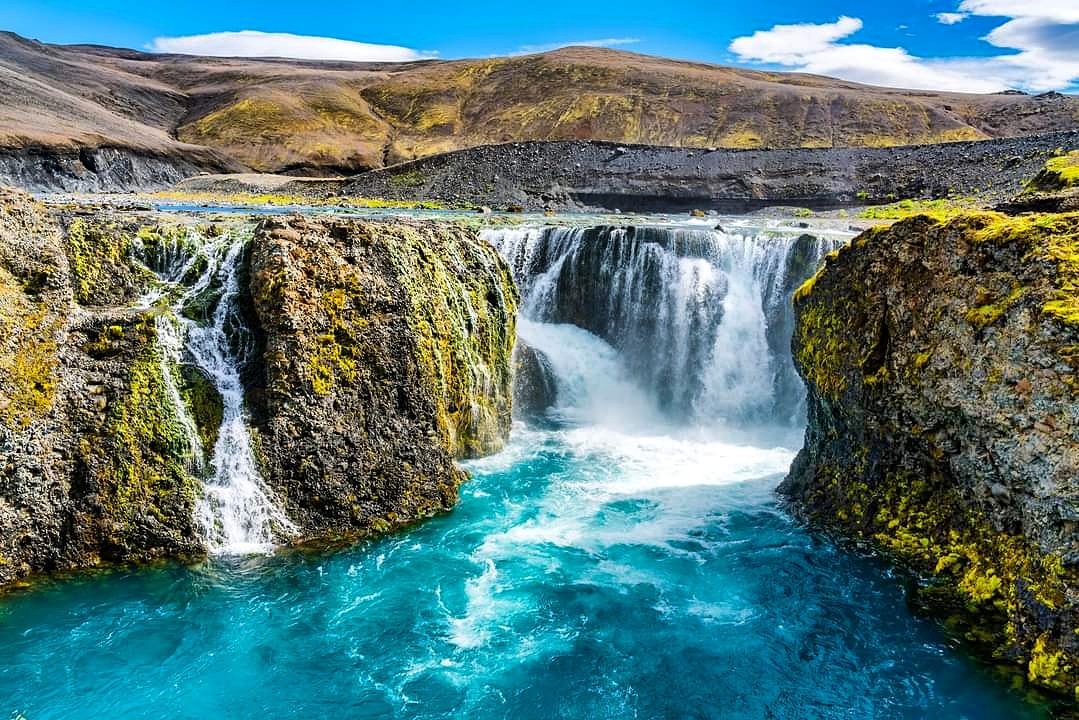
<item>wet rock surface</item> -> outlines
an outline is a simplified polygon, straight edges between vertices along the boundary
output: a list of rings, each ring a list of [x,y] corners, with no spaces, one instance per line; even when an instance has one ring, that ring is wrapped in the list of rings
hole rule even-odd
[[[470,230],[454,225],[294,220],[267,219],[248,245],[242,282],[244,306],[260,342],[256,359],[244,370],[261,472],[283,501],[302,541],[314,537],[350,537],[393,529],[452,506],[464,474],[454,461],[500,449],[509,431],[511,364],[517,294],[504,262]],[[168,351],[160,322],[177,322],[168,300],[140,301],[159,279],[151,270],[166,253],[186,252],[188,244],[229,230],[216,223],[179,229],[154,215],[130,216],[102,209],[51,211],[20,192],[0,190],[0,437],[0,585],[37,572],[203,555],[208,547],[196,513],[222,418],[222,398],[208,376],[189,363],[193,358]],[[182,310],[202,317],[220,300],[220,291],[210,285],[204,302]]]
[[[32,572],[91,565],[104,561],[146,560],[163,556],[186,556],[200,551],[193,515],[196,489],[184,443],[163,392],[152,312],[94,306],[95,296],[85,295],[80,306],[78,288],[92,278],[105,297],[127,294],[126,275],[110,288],[83,251],[97,252],[97,246],[77,249],[57,219],[26,195],[0,189],[0,313],[5,331],[0,339],[0,584]]]
[[[974,213],[941,223],[922,216],[860,235],[796,294],[795,362],[809,389],[809,421],[805,445],[780,489],[799,514],[849,535],[870,540],[909,563],[922,577],[913,604],[942,617],[947,626],[983,653],[1037,685],[1073,697],[1079,684],[1079,424],[1076,372],[1079,362],[1079,316],[1076,312],[1079,261],[1079,213],[1009,217],[994,213]]]
[[[471,457],[499,450],[509,433],[511,394],[511,363],[517,294],[508,271],[494,249],[463,228],[447,224],[294,219],[264,221],[256,232],[251,257],[251,303],[261,347],[248,394],[264,479],[281,498],[289,515],[307,535],[364,534],[401,526],[452,507],[465,474],[454,465],[454,457]]]

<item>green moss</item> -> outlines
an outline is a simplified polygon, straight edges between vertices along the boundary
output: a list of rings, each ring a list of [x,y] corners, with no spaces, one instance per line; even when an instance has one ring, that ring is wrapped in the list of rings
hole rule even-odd
[[[943,199],[922,200],[906,199],[894,203],[866,208],[859,213],[859,217],[864,219],[885,220],[901,220],[918,216],[926,216],[940,222],[977,207],[979,203],[972,197],[950,197]]]
[[[408,323],[417,340],[417,359],[438,402],[438,425],[447,446],[458,456],[471,457],[500,449],[510,416],[511,355],[515,337],[515,316],[518,293],[508,269],[491,248],[474,237],[463,239],[459,228],[440,228],[427,237],[412,237],[405,228],[387,238],[400,283],[406,290],[410,305]]]
[[[1042,170],[1025,185],[1025,192],[1054,192],[1079,187],[1079,150],[1074,150],[1066,154],[1062,153],[1047,160]]]
[[[150,280],[150,274],[144,270],[133,266],[131,259],[132,239],[130,235],[114,225],[104,222],[90,222],[78,217],[69,226],[65,240],[65,249],[69,259],[75,302],[84,305],[95,305],[116,303],[123,299],[129,285]]]
[[[101,528],[104,546],[122,557],[142,557],[168,551],[146,542],[147,523],[160,524],[151,533],[174,527],[189,528],[198,486],[187,470],[191,448],[167,390],[152,322],[147,318],[138,326],[136,336],[137,350],[129,371],[124,394],[110,402],[108,416],[100,438],[84,437],[80,445],[80,453],[93,478],[101,509]]]
[[[180,392],[198,432],[202,448],[210,455],[216,443],[223,418],[223,400],[213,383],[197,368],[185,365],[180,370],[181,383]]]
[[[426,183],[426,179],[422,172],[416,170],[392,175],[389,180],[390,184],[395,187],[404,189],[421,187]]]

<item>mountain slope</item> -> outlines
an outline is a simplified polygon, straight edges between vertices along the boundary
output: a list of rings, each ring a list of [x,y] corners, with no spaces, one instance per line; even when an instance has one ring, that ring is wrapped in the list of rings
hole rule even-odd
[[[486,144],[525,140],[587,139],[691,147],[830,147],[885,146],[1013,136],[1079,127],[1079,98],[1052,93],[1036,97],[1019,94],[974,95],[883,89],[816,76],[750,71],[593,48],[568,48],[545,54],[497,59],[381,64],[161,56],[94,46],[51,46],[0,33],[0,147],[120,147],[199,158],[202,164],[221,162],[222,155],[254,170],[303,174],[350,173],[451,150]]]

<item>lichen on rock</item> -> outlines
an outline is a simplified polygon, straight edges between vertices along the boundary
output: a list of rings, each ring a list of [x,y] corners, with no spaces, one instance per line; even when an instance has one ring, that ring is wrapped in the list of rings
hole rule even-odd
[[[504,443],[510,426],[511,363],[517,293],[506,267],[495,251],[464,226],[430,223],[291,218],[265,220],[255,232],[250,259],[250,303],[260,348],[249,388],[250,407],[264,476],[306,535],[354,535],[385,531],[450,508],[464,475],[453,459],[495,451]]]
[[[989,657],[1014,668],[1032,684],[1071,696],[1079,685],[1079,416],[1075,380],[1079,334],[1076,309],[1079,213],[1007,216],[976,211],[949,219],[915,218],[864,234],[832,259],[796,296],[797,327],[791,349],[809,391],[809,421],[805,445],[780,489],[800,514],[868,540],[908,562],[923,578],[914,603],[943,617],[948,626]]]
[[[0,584],[36,572],[152,558],[198,555],[203,548],[193,520],[195,482],[188,469],[190,445],[178,440],[175,412],[162,391],[162,367],[153,331],[154,311],[137,311],[123,305],[144,282],[147,272],[128,256],[130,233],[109,218],[67,222],[24,194],[0,189],[0,317],[7,331],[0,339],[0,557]],[[85,249],[94,259],[79,255]]]

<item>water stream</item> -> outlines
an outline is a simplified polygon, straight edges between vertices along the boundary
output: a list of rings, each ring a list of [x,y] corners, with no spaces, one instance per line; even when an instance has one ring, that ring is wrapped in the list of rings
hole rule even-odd
[[[171,235],[147,252],[146,263],[162,281],[143,301],[146,306],[167,298],[174,313],[159,315],[156,321],[162,356],[162,370],[180,418],[187,431],[198,469],[202,470],[204,493],[197,506],[197,516],[210,552],[217,554],[240,554],[272,551],[280,541],[295,533],[295,527],[279,507],[258,473],[246,420],[241,370],[253,349],[251,336],[236,302],[240,289],[240,263],[251,229],[236,225],[217,236],[204,238],[192,227],[185,236]],[[172,369],[189,362],[201,371],[221,396],[222,420],[205,469],[206,449],[202,449],[195,423],[183,403]]]

